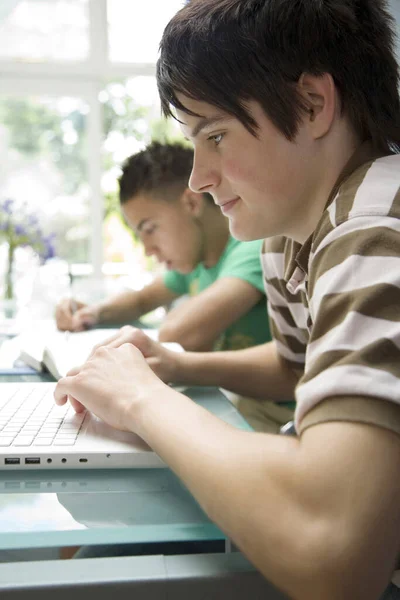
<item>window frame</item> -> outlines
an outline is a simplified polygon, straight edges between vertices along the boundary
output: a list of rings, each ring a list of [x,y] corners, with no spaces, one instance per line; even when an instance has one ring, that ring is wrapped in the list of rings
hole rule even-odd
[[[88,0],[89,36],[89,51],[87,59],[79,62],[54,61],[33,63],[0,59],[1,96],[13,95],[18,96],[42,95],[51,97],[70,96],[82,98],[89,106],[89,113],[87,117],[87,136],[88,146],[91,150],[87,158],[87,179],[91,195],[90,207],[91,235],[89,243],[89,263],[87,271],[98,279],[110,270],[103,261],[103,239],[102,232],[104,213],[104,198],[101,188],[102,164],[102,143],[104,138],[102,105],[98,96],[110,80],[140,76],[155,76],[155,63],[114,63],[109,60],[108,39],[107,0]]]

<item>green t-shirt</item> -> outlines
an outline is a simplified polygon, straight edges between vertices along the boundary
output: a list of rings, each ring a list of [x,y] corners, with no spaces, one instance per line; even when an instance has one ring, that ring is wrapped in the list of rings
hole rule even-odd
[[[235,277],[246,281],[262,292],[263,296],[257,304],[248,312],[227,328],[214,345],[214,350],[236,350],[264,343],[271,339],[267,311],[266,301],[260,257],[263,240],[247,242],[241,242],[230,237],[226,246],[217,264],[210,268],[206,268],[203,264],[199,264],[191,273],[186,275],[173,271],[166,272],[164,276],[164,282],[167,288],[178,295],[197,295],[218,280],[225,277]]]

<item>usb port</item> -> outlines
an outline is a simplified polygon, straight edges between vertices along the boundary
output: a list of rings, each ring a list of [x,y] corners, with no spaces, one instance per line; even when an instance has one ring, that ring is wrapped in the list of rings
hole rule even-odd
[[[4,463],[7,465],[20,464],[20,458],[14,457],[9,457],[4,459]]]
[[[80,458],[79,461],[81,463],[87,463],[88,461],[88,459],[86,458]]]
[[[25,464],[40,464],[40,458],[38,457],[26,457],[25,460]]]

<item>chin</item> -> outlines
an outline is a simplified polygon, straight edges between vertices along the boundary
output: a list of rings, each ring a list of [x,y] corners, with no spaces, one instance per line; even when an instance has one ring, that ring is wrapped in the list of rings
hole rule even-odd
[[[180,274],[183,275],[187,275],[191,273],[195,268],[195,266],[180,266],[173,269],[176,271]]]
[[[229,226],[231,235],[236,239],[243,242],[248,241],[252,241],[260,239],[264,239],[265,235],[254,227],[246,227],[244,223],[233,223],[230,219]]]

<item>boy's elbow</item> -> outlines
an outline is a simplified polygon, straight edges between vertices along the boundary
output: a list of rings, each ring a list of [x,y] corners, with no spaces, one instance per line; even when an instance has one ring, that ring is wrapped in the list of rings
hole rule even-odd
[[[382,582],[382,573],[377,577],[373,572],[369,571],[355,540],[346,532],[341,529],[342,524],[333,521],[324,523],[322,527],[308,522],[308,532],[304,531],[303,535],[292,541],[291,545],[287,547],[287,558],[290,565],[290,570],[287,574],[287,580],[292,579],[292,584],[285,591],[295,600],[354,600],[354,598],[363,598],[363,600],[375,600],[382,592],[386,582]]]

